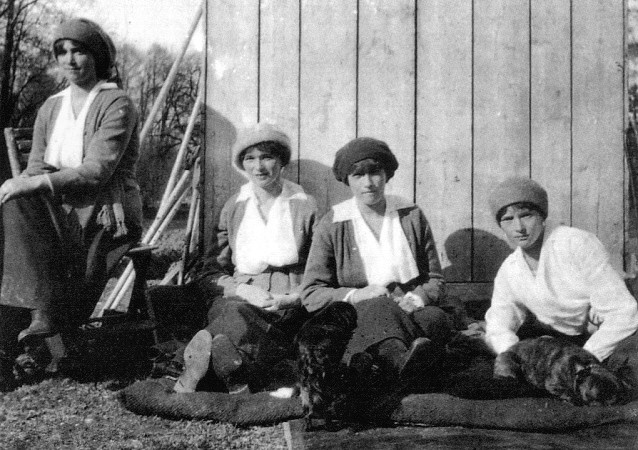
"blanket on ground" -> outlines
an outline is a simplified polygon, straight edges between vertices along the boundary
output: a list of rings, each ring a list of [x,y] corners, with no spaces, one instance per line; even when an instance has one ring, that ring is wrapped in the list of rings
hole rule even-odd
[[[560,431],[621,422],[638,422],[638,401],[619,406],[607,407],[579,407],[555,399],[534,397],[484,400],[462,398],[443,393],[428,393],[424,394],[412,394],[396,399],[386,419],[396,423],[435,426],[459,426],[527,431]],[[181,394],[173,392],[171,383],[164,379],[151,379],[137,382],[120,391],[120,400],[127,409],[140,415],[153,415],[173,419],[197,419],[231,423],[244,426],[259,425],[270,425],[303,417],[303,409],[299,397],[278,398],[267,392],[244,395],[233,395],[217,392],[200,392]],[[362,410],[362,420],[375,420],[379,417],[368,417]]]

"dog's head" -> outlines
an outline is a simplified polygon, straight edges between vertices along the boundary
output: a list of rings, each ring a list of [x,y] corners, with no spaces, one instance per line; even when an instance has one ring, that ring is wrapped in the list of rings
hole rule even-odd
[[[598,364],[593,364],[584,367],[577,371],[574,383],[574,391],[576,395],[577,403],[584,405],[597,406],[607,406],[620,403],[624,400],[627,390],[627,385],[617,376],[612,372],[603,366]]]

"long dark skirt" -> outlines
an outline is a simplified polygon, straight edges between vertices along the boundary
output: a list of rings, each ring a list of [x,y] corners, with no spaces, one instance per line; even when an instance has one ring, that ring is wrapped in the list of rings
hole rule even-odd
[[[20,308],[46,310],[61,323],[83,320],[91,313],[107,280],[107,273],[111,268],[141,235],[139,227],[129,227],[129,232],[126,236],[116,239],[93,221],[86,229],[81,228],[72,209],[68,211],[61,205],[54,204],[61,234],[56,231],[48,209],[41,196],[28,196],[7,202],[2,207],[2,216],[0,272],[3,276],[0,291],[0,304]]]
[[[428,337],[438,346],[444,345],[451,336],[452,328],[450,320],[446,313],[441,309],[435,306],[428,306],[409,314],[402,310],[395,301],[386,297],[381,297],[357,303],[355,307],[357,314],[357,327],[347,347],[343,358],[346,363],[350,360],[351,356],[383,341],[392,338],[400,339],[407,347],[418,337]]]
[[[294,337],[309,316],[304,307],[300,307],[271,312],[250,304],[238,297],[219,297],[213,301],[208,313],[209,323],[206,328],[212,336],[225,333],[240,352],[246,365],[248,371],[251,390],[259,390],[270,382],[269,376],[275,366],[283,361],[294,361],[296,357],[296,351],[294,345]]]

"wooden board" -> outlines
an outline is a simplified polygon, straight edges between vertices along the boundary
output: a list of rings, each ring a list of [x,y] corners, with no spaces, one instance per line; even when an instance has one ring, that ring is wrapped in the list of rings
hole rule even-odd
[[[357,0],[301,1],[300,96],[299,134],[300,150],[300,174],[301,184],[316,197],[321,212],[325,212],[331,205],[350,197],[349,189],[335,180],[331,170],[336,151],[356,135],[357,37]]]
[[[296,161],[299,157],[298,135],[299,103],[299,2],[295,0],[279,0],[277,1],[261,2],[260,17],[259,72],[259,120],[277,124],[290,137],[293,155],[292,159]],[[285,169],[285,176],[295,182],[298,182],[298,165],[294,163],[289,167]]]
[[[502,261],[509,252],[502,244],[501,238],[502,234],[489,210],[488,203],[489,194],[498,182],[512,175],[528,176],[530,172],[529,93],[529,4],[527,0],[476,0],[474,8],[474,142],[473,225],[475,229],[473,253],[473,281],[491,281]]]
[[[573,3],[573,155],[573,186],[572,209],[573,225],[596,233],[611,254],[612,263],[621,270],[623,246],[623,152],[624,103],[623,78],[623,48],[617,43],[622,42],[624,13],[622,1],[610,2],[606,0],[584,0]]]
[[[416,113],[416,198],[432,227],[446,281],[471,281],[472,216],[472,3],[462,0],[428,0],[420,2],[417,12],[417,77],[418,83]]]
[[[385,141],[396,156],[399,163],[399,168],[394,178],[390,180],[386,190],[387,194],[397,194],[414,202],[415,148],[415,5],[414,0],[361,0],[359,5],[358,92],[357,127],[359,136],[371,136]]]
[[[542,185],[548,192],[550,210],[547,224],[551,226],[559,224],[571,225],[571,161],[572,153],[571,130],[571,55],[570,46],[565,44],[571,42],[571,14],[570,3],[562,0],[551,0],[540,2],[531,2],[531,145],[531,177]]]
[[[258,34],[254,32],[258,27],[259,13],[257,5],[252,0],[239,0],[231,2],[220,0],[208,0],[207,5],[206,25],[210,36],[214,34],[215,39],[207,39],[206,117],[205,197],[203,207],[206,225],[216,223],[221,208],[230,195],[235,192],[244,179],[231,168],[231,149],[236,137],[236,127],[256,122],[258,118]],[[206,226],[204,231],[205,235],[205,242],[210,242],[213,226]]]

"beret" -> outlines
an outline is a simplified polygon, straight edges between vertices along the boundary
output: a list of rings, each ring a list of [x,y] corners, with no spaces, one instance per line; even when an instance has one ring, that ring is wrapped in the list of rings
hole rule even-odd
[[[336,179],[347,184],[347,178],[350,173],[353,164],[366,159],[373,159],[379,162],[383,167],[386,172],[388,180],[391,178],[398,167],[398,161],[386,143],[380,140],[369,137],[360,137],[350,141],[347,144],[337,151],[332,169]]]
[[[489,204],[493,215],[496,219],[500,211],[504,208],[512,204],[524,202],[533,204],[538,207],[543,216],[547,218],[548,212],[548,198],[546,190],[536,182],[528,178],[522,177],[511,177],[500,183],[491,193],[489,199]]]
[[[116,50],[112,40],[102,29],[99,25],[90,20],[82,18],[74,18],[60,24],[55,31],[53,42],[54,44],[61,40],[69,39],[81,43],[94,57],[96,61],[96,66],[109,68],[115,65]]]
[[[276,142],[282,145],[284,152],[281,156],[283,167],[289,163],[291,158],[290,139],[286,134],[274,125],[266,122],[261,122],[238,130],[237,137],[232,149],[232,163],[235,169],[239,171],[240,173],[244,171],[241,159],[244,150],[259,143],[271,141]]]

